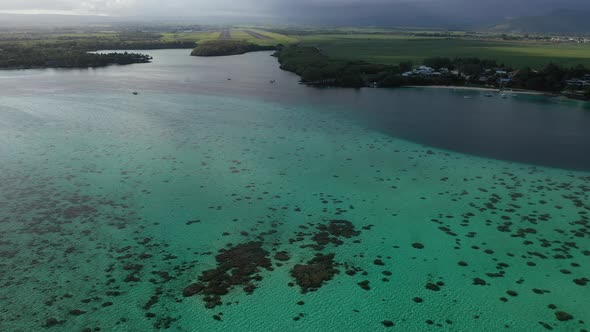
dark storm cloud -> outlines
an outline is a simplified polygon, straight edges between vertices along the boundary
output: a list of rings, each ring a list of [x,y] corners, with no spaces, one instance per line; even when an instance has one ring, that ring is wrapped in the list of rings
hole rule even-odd
[[[590,1],[583,0],[0,0],[0,11],[25,12],[67,12],[81,14],[88,14],[142,16],[202,16],[211,14],[241,16],[311,17],[344,18],[383,16],[392,16],[399,19],[405,16],[413,17],[435,17],[439,20],[477,20],[489,18],[505,17],[542,14],[557,8],[566,8],[582,10],[590,10]]]

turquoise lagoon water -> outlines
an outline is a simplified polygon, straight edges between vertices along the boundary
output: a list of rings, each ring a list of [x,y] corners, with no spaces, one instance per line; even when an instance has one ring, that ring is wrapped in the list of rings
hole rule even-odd
[[[188,57],[185,50],[154,51],[155,63],[90,70],[13,71],[0,73],[0,265],[0,331],[314,331],[501,331],[582,331],[590,327],[590,216],[590,173],[586,163],[589,116],[585,104],[536,97],[486,98],[475,93],[472,99],[462,98],[467,92],[422,89],[392,90],[310,89],[297,84],[297,76],[281,71],[268,53],[205,59]],[[218,251],[253,241],[260,241],[274,268],[259,270],[251,295],[237,286],[221,297],[223,304],[207,310],[202,294],[185,297],[182,292],[206,270],[215,269]],[[303,294],[290,273],[295,265],[308,263],[317,253],[333,254],[338,273],[320,288]],[[360,234],[314,249],[311,233],[330,220],[349,220]],[[434,109],[464,120],[469,110],[470,123],[431,117]],[[551,126],[534,119],[538,114],[551,115]],[[539,154],[538,145],[562,145]],[[289,254],[286,262],[273,257],[279,250]],[[492,111],[511,116],[509,121],[496,117]],[[490,133],[485,124],[506,130]],[[543,135],[537,142],[528,127]],[[523,143],[538,153],[523,153]]]

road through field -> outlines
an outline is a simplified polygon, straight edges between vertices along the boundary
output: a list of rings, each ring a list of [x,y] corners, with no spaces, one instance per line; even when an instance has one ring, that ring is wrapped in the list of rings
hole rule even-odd
[[[253,37],[254,37],[258,39],[267,40],[271,40],[272,38],[268,36],[261,34],[250,30],[246,30],[244,31]]]
[[[220,34],[219,39],[222,40],[230,40],[231,38],[231,34],[230,29],[223,29],[221,33]]]

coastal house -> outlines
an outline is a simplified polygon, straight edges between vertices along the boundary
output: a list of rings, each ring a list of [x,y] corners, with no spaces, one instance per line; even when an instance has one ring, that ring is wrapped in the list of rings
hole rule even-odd
[[[564,83],[567,83],[565,84],[571,87],[575,87],[590,86],[590,80],[576,79],[570,79],[572,80],[568,80]]]
[[[434,69],[426,66],[420,66],[415,72],[416,74],[426,76],[430,76],[434,71]]]
[[[430,76],[435,75],[437,76],[442,74],[440,72],[436,72],[433,68],[425,66],[420,66],[420,67],[411,71],[406,72],[402,74],[403,77],[418,76]]]

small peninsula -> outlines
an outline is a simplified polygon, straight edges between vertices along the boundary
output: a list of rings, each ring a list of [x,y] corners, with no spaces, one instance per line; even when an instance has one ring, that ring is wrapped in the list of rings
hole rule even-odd
[[[194,49],[191,54],[193,56],[200,56],[204,57],[217,56],[223,56],[244,54],[250,52],[260,51],[275,50],[276,46],[266,45],[260,45],[240,40],[221,40],[210,40],[199,43]]]

